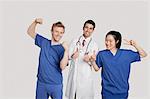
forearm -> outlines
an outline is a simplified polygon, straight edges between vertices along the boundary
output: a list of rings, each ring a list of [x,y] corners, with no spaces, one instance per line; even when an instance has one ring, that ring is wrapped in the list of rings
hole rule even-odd
[[[91,64],[96,72],[97,71],[100,69],[97,65],[95,61],[93,62],[91,62]]]
[[[34,40],[36,35],[35,30],[37,23],[34,21],[29,27],[27,31],[28,35],[32,37]]]
[[[64,54],[63,58],[60,63],[60,67],[63,71],[64,70],[68,63],[68,59],[69,59],[68,55],[68,51],[65,51]]]
[[[134,46],[139,53],[140,54],[140,58],[141,56],[142,58],[147,56],[147,54],[140,46],[136,44],[135,46],[134,44]]]

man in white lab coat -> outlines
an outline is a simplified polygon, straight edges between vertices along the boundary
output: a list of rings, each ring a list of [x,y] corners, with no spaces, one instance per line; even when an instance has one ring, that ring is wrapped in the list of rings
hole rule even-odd
[[[98,51],[98,47],[93,38],[92,39],[92,34],[95,28],[95,24],[94,21],[90,20],[88,20],[84,23],[83,30],[83,34],[78,37],[72,41],[70,46],[69,53],[69,57],[71,61],[70,64],[68,78],[66,90],[66,97],[68,97],[68,99],[94,99],[93,79],[93,75],[92,72],[93,70],[90,64],[89,59],[93,53],[97,53]]]

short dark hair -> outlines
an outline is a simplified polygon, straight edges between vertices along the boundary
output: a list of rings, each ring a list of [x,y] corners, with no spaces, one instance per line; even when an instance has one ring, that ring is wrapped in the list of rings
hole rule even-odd
[[[121,46],[122,38],[121,33],[120,33],[117,31],[110,31],[106,34],[106,38],[108,35],[112,35],[114,38],[116,43],[118,40],[118,43],[116,44],[116,48],[120,48]]]
[[[51,31],[53,31],[54,27],[62,27],[65,31],[65,27],[62,23],[62,22],[59,21],[59,22],[54,23],[52,26]]]
[[[93,29],[95,29],[95,22],[92,20],[87,20],[84,24],[83,29],[87,23],[90,24],[94,25],[93,26]]]

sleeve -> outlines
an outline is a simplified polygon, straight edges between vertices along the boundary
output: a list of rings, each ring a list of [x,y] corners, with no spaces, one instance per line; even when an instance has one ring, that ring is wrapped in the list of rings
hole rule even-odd
[[[102,68],[102,62],[100,52],[99,52],[96,57],[96,63],[100,69],[101,66]]]
[[[38,34],[36,34],[35,41],[35,45],[39,46],[40,48],[42,46],[42,42],[47,39],[42,36]]]
[[[132,62],[141,61],[140,55],[139,52],[134,52],[136,51],[129,50],[129,57],[131,61]]]
[[[60,58],[60,62],[63,58],[64,54],[64,50],[63,48],[59,56]]]

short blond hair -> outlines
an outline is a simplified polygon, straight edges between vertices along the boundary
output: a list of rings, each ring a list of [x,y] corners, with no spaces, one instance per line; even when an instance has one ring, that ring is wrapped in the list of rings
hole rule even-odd
[[[59,21],[59,22],[54,23],[52,26],[51,31],[53,31],[54,27],[62,27],[65,31],[65,27],[62,23],[62,22]]]

